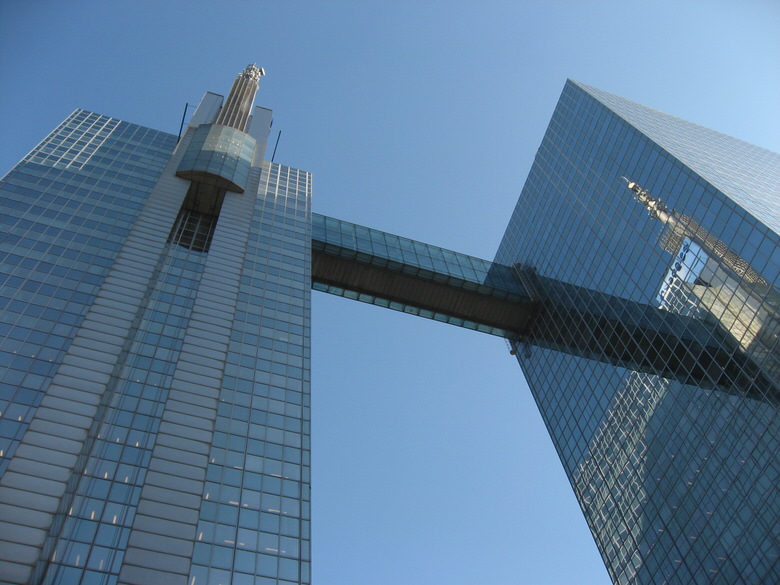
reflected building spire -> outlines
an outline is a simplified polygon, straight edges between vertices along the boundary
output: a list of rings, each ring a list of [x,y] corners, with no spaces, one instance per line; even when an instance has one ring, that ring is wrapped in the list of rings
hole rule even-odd
[[[647,209],[651,217],[662,222],[666,227],[661,237],[660,243],[663,249],[674,255],[678,252],[685,238],[689,238],[701,245],[707,252],[721,261],[722,265],[731,270],[746,282],[753,284],[767,285],[766,280],[752,268],[747,261],[729,249],[725,243],[713,236],[692,218],[674,210],[670,211],[662,199],[655,197],[646,189],[625,177],[621,177],[627,182],[627,188],[634,194],[634,198]]]

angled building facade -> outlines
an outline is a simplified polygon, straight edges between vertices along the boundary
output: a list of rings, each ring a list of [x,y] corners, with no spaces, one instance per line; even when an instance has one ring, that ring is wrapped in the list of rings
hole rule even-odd
[[[221,96],[206,93],[180,143],[174,136],[77,110],[5,177],[3,188],[9,212],[5,218],[4,352],[3,459],[0,570],[4,583],[305,583],[309,581],[309,431],[310,175],[262,160],[271,120],[270,111],[251,107],[261,70],[249,66],[238,78],[223,107]]]
[[[780,268],[780,156],[673,117],[571,81],[566,84],[495,260],[500,263],[532,266],[539,275],[659,308],[665,312],[692,317],[720,336],[724,343],[736,344],[752,364],[746,385],[734,384],[739,372],[723,383],[715,383],[723,368],[712,369],[695,381],[676,380],[524,343],[517,344],[517,355],[614,583],[768,583],[780,580],[780,499],[778,495],[780,432],[777,395],[780,373],[778,272]],[[686,346],[670,349],[667,356],[693,365],[701,358]],[[763,376],[768,382],[761,391],[748,391]],[[545,319],[534,324],[541,331],[553,320]]]
[[[309,318],[311,288],[505,337],[521,364],[607,566],[615,583],[763,583],[780,580],[778,474],[779,300],[780,164],[776,155],[571,81],[566,86],[495,261],[483,260],[312,213],[310,174],[263,160],[272,114],[252,104],[262,70],[250,65],[238,76],[228,97],[206,94],[181,138],[81,110],[74,112],[3,179],[2,302],[0,417],[0,579],[10,583],[285,585],[310,583],[309,506]]]

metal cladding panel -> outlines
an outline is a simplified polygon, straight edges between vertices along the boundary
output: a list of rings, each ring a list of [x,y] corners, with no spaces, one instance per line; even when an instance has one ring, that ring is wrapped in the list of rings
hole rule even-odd
[[[259,164],[264,159],[269,135],[272,123],[272,116],[273,112],[269,109],[258,106],[254,106],[252,115],[249,120],[246,132],[254,138],[257,142],[254,164]]]
[[[188,124],[189,127],[195,128],[203,124],[208,124],[213,123],[222,105],[224,99],[222,95],[216,94],[212,92],[207,92],[204,95]]]

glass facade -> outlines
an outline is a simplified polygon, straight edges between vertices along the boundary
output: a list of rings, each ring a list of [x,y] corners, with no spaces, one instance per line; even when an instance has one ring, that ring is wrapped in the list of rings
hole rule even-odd
[[[752,391],[715,389],[715,371],[709,384],[691,385],[538,347],[516,353],[614,583],[767,583],[780,581],[780,499],[778,495],[780,432],[777,405],[779,351],[778,288],[780,257],[777,219],[780,208],[780,156],[695,125],[571,81],[566,84],[498,252],[496,262],[532,266],[539,275],[694,318],[737,345],[775,387]]]
[[[110,407],[101,419],[97,434],[89,440],[89,455],[80,477],[65,498],[70,503],[57,538],[48,544],[52,551],[43,583],[116,583],[119,574],[166,403],[177,362],[180,358],[195,293],[202,276],[205,260],[177,246],[169,246],[161,263],[160,277],[150,284],[150,300],[144,311],[119,375],[106,391],[111,393]]]
[[[256,142],[254,138],[240,130],[225,126],[202,124],[196,130],[176,173],[185,178],[211,178],[221,186],[236,192],[243,192],[246,186],[255,149]]]
[[[310,583],[310,296],[312,288],[509,338],[615,583],[764,583],[780,581],[778,388],[779,384],[780,159],[774,154],[582,85],[568,81],[494,263],[312,213],[310,174],[259,160],[271,113],[256,107],[248,131],[211,125],[220,113],[219,96],[208,94],[180,142],[173,136],[78,109],[2,180],[0,382],[0,581],[54,584],[294,585]],[[373,277],[371,292],[355,280],[326,274],[334,266]],[[741,359],[722,364],[721,356],[736,353]]]
[[[310,582],[310,305],[311,285],[310,266],[311,178],[308,173],[277,164],[265,163],[252,215],[222,380],[199,515],[189,583],[248,585],[296,584]]]
[[[0,337],[0,471],[2,476],[53,377],[139,213],[167,162],[175,145],[175,136],[80,110],[71,115],[3,178],[0,187],[2,198],[0,256],[2,260],[0,309],[3,313]]]
[[[372,293],[350,287],[348,283],[331,277],[320,281],[319,274],[313,274],[312,289],[467,328],[504,337],[512,335],[511,322],[521,322],[526,319],[515,316],[531,311],[522,307],[533,304],[528,288],[517,276],[516,272],[510,267],[334,218],[312,214],[312,249],[316,255],[330,255],[354,262],[347,270],[364,272],[367,265],[393,275],[388,284],[378,284]],[[512,315],[494,314],[494,324],[464,317],[464,306],[476,306],[479,300],[459,298],[445,307],[449,289],[506,302]],[[390,295],[392,287],[398,284],[403,276],[417,281],[436,283],[438,288],[423,288],[418,295],[407,295],[403,302],[400,295]],[[461,309],[460,317],[447,312],[446,308]],[[412,296],[417,296],[418,303],[412,302]],[[495,323],[505,324],[504,328]]]
[[[118,583],[247,584],[300,584],[309,582],[310,391],[311,177],[305,172],[267,162],[249,167],[256,139],[238,130],[220,127],[251,150],[241,150],[243,193],[198,184],[199,176],[177,177],[175,171],[205,147],[197,141],[210,126],[190,127],[177,147],[176,136],[77,110],[3,179],[3,270],[2,389],[0,407],[0,581],[18,583],[113,585]],[[195,215],[209,218],[207,240],[181,223]]]

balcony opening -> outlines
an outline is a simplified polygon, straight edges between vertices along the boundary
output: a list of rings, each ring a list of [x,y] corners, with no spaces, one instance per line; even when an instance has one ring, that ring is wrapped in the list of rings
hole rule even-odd
[[[183,202],[168,239],[169,242],[197,252],[208,252],[226,191],[214,184],[193,181]]]

